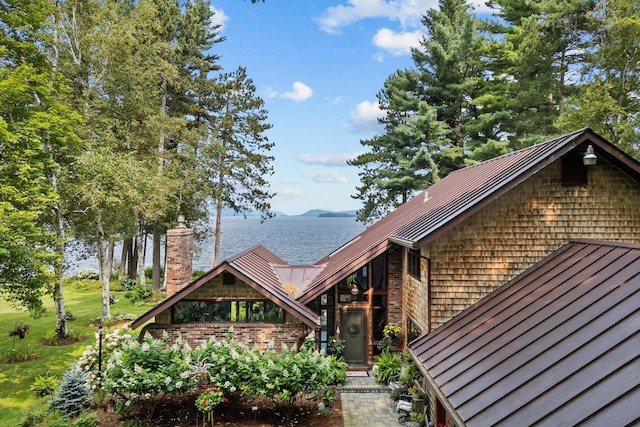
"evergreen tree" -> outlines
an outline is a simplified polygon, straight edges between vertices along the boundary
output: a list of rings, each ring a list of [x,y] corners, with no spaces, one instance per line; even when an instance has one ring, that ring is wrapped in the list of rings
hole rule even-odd
[[[593,0],[580,0],[524,2],[515,0],[490,0],[489,5],[498,9],[497,15],[502,21],[489,23],[487,28],[499,37],[494,38],[492,51],[494,56],[489,64],[493,75],[506,77],[503,95],[509,117],[502,122],[502,128],[508,137],[512,148],[520,148],[540,141],[559,132],[554,123],[563,111],[566,98],[574,94],[576,89],[570,78],[572,72],[582,63],[588,34],[587,12],[593,7]]]
[[[640,99],[637,95],[640,91],[640,4],[632,0],[611,0],[604,2],[598,2],[596,8],[588,15],[593,31],[592,43],[586,57],[586,65],[583,71],[584,80],[580,87],[581,93],[571,99],[564,114],[558,121],[558,125],[564,130],[589,126],[606,138],[634,157],[640,160],[640,119],[638,115],[640,108]]]
[[[70,418],[77,416],[87,407],[91,399],[92,393],[91,389],[86,380],[86,372],[79,369],[73,369],[64,373],[62,382],[61,382],[57,392],[52,399],[51,408]]]
[[[500,130],[498,123],[504,116],[494,113],[496,105],[490,98],[484,96],[490,87],[485,81],[486,77],[482,57],[486,50],[485,41],[479,31],[477,19],[471,14],[469,5],[463,0],[440,0],[438,9],[431,9],[424,15],[422,21],[428,34],[417,49],[413,49],[412,56],[421,79],[414,90],[419,97],[436,109],[437,119],[447,124],[447,144],[439,147],[432,154],[439,167],[440,177],[445,176],[451,171],[466,166],[470,155],[475,160],[484,160],[481,147],[490,140],[497,141]]]
[[[437,111],[415,95],[418,78],[417,74],[410,70],[397,72],[388,78],[384,85],[384,89],[377,95],[380,107],[385,113],[385,117],[379,120],[385,127],[385,133],[368,140],[361,140],[361,144],[371,150],[349,161],[348,164],[362,168],[359,174],[362,185],[357,188],[358,193],[352,197],[363,201],[364,207],[357,212],[358,220],[364,223],[372,222],[406,201],[414,194],[434,182],[438,176],[438,168],[431,155],[440,146],[446,144],[445,134],[446,130],[445,124],[437,120]]]
[[[268,176],[273,175],[272,156],[268,153],[274,146],[264,134],[272,126],[267,123],[267,112],[264,108],[264,101],[255,95],[255,87],[251,79],[247,77],[245,69],[241,67],[234,72],[222,74],[217,80],[217,84],[207,103],[209,109],[209,140],[202,150],[204,157],[200,159],[203,167],[201,175],[211,195],[216,208],[215,242],[213,266],[217,265],[219,256],[221,212],[223,207],[228,207],[239,213],[253,210],[261,212],[263,220],[271,216],[269,200],[274,194],[269,192]]]

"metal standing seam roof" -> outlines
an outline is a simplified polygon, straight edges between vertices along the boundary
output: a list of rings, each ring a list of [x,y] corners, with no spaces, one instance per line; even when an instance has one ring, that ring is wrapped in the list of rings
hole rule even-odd
[[[215,268],[183,288],[178,292],[141,316],[132,323],[132,328],[136,328],[154,316],[169,308],[177,302],[185,298],[194,291],[205,284],[218,275],[225,271],[233,274],[247,284],[312,328],[316,326],[318,319],[318,315],[289,295],[281,283],[272,266],[286,264],[283,260],[259,244],[224,261]]]
[[[460,422],[468,426],[541,426],[545,425],[624,426],[640,424],[640,272],[640,245],[589,241],[575,241],[566,245],[434,331],[410,343],[409,349],[429,382],[457,413]]]
[[[619,150],[604,140],[588,128],[584,128],[566,135],[532,146],[453,172],[373,224],[341,248],[317,263],[327,265],[313,280],[309,285],[306,292],[298,298],[301,302],[307,303],[338,281],[386,250],[393,243],[413,248],[419,248],[447,230],[451,226],[470,216],[477,210],[526,179],[567,152],[586,141],[615,152],[618,159],[627,158],[619,154]],[[636,173],[640,174],[640,166],[634,163],[630,168],[635,168]]]

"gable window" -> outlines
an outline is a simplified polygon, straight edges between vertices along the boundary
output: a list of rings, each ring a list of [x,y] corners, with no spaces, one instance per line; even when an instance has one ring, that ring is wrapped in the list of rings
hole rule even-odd
[[[230,300],[220,301],[200,300],[198,301],[179,301],[173,307],[173,323],[208,322],[238,322],[249,323],[253,322],[284,323],[284,310],[276,304],[267,300]]]
[[[420,280],[420,250],[408,249],[407,255],[407,265],[408,273],[416,279]]]

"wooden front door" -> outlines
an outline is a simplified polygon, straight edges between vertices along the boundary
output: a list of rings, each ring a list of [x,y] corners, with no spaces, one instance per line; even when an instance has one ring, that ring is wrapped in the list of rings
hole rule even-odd
[[[341,330],[342,337],[345,342],[344,359],[349,364],[357,364],[364,365],[366,361],[366,354],[365,337],[366,335],[365,311],[359,310],[346,310],[342,311]]]

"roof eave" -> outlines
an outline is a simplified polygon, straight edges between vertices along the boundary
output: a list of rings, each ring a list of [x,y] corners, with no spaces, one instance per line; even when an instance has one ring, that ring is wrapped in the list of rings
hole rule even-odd
[[[468,207],[464,208],[462,212],[434,227],[420,238],[416,241],[405,240],[414,245],[413,248],[422,248],[478,212],[496,199],[500,197],[563,156],[578,146],[588,141],[593,142],[597,141],[597,145],[603,149],[607,149],[610,145],[588,128],[583,133],[571,139],[537,162],[533,163],[514,178],[505,182],[494,191],[488,194],[483,198],[476,201]],[[623,157],[628,163],[629,157],[623,153]],[[389,239],[395,241],[403,239],[395,237]],[[410,247],[407,243],[402,246]]]
[[[307,304],[331,287],[354,272],[355,270],[384,252],[389,248],[391,242],[386,239],[385,240],[364,253],[359,257],[332,275],[326,278],[321,282],[314,285],[305,293],[297,297],[298,301],[303,304]],[[355,265],[359,266],[354,268]]]
[[[269,292],[244,273],[231,265],[226,260],[217,267],[194,281],[155,307],[145,313],[132,322],[130,326],[133,330],[137,328],[153,317],[166,310],[176,303],[183,299],[221,273],[225,271],[233,274],[249,286],[264,296],[271,301],[280,306],[310,327],[314,329],[317,323],[317,315],[296,300],[287,295],[277,296]]]

